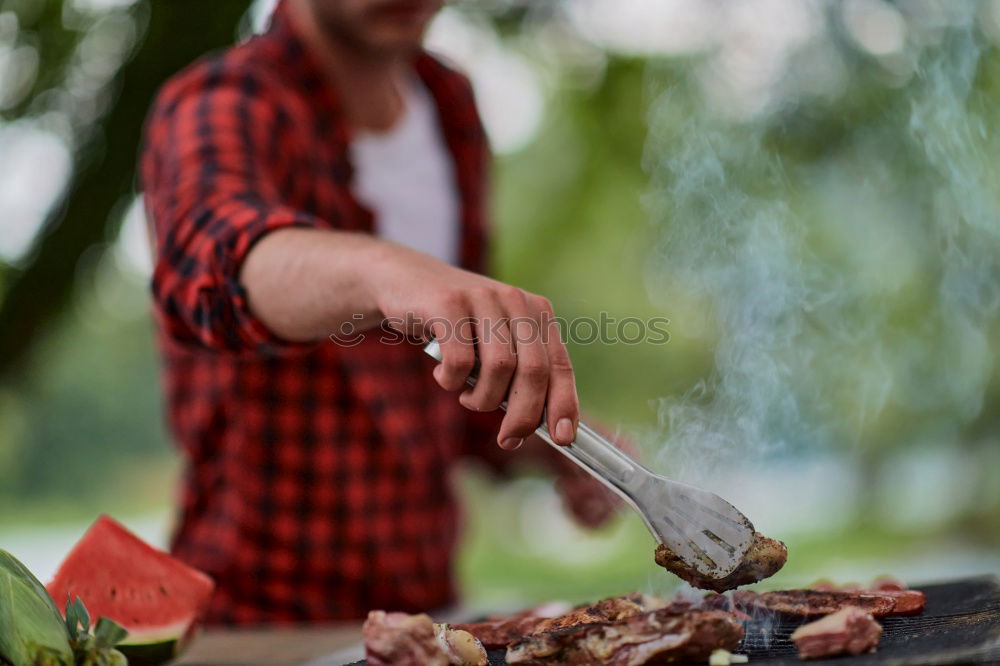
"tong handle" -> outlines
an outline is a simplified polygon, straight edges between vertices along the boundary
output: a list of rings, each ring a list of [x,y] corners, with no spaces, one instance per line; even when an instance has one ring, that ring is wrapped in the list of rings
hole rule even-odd
[[[633,502],[633,494],[648,470],[638,463],[584,423],[580,422],[577,429],[577,436],[573,443],[565,446],[556,443],[551,436],[543,415],[543,421],[535,431],[541,438],[596,478],[631,502]],[[440,362],[442,357],[439,341],[433,340],[424,347],[425,353]],[[478,376],[478,362],[466,381],[471,386],[475,386]],[[507,403],[505,400],[500,407],[506,410]]]
[[[617,491],[627,493],[631,499],[631,490],[645,469],[603,437],[581,421],[578,425],[576,438],[573,443],[565,446],[555,443],[550,435],[547,425],[543,422],[535,431],[540,437],[594,476]]]

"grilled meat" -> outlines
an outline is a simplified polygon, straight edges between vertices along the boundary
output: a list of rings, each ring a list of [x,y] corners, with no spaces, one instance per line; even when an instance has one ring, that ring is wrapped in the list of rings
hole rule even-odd
[[[817,618],[834,613],[848,606],[855,606],[877,617],[883,617],[891,613],[895,605],[894,599],[885,595],[834,591],[796,590],[775,591],[759,594],[744,590],[733,592],[732,601],[736,608],[751,615],[755,612],[764,611],[786,616],[802,618]]]
[[[715,593],[708,593],[700,602],[696,607],[706,610],[718,610],[725,611],[733,615],[741,621],[749,621],[753,618],[734,606],[730,597],[723,594]]]
[[[529,636],[507,648],[506,663],[543,666],[636,666],[682,662],[704,662],[715,649],[735,650],[743,636],[742,625],[731,615],[721,611],[680,611],[670,608],[661,608],[615,622],[586,624]]]
[[[433,621],[426,615],[410,615],[403,613],[389,613],[377,610],[370,612],[362,628],[362,634],[365,647],[367,663],[373,666],[448,666],[449,662],[437,641]]]
[[[582,606],[574,609],[565,614],[543,620],[537,624],[531,633],[539,633],[553,631],[577,625],[620,621],[651,610],[656,610],[665,606],[667,602],[651,596],[640,594],[631,594],[626,596],[608,598],[591,605]]]
[[[591,605],[581,606],[563,614],[548,618],[532,615],[533,611],[529,611],[507,618],[497,618],[478,623],[455,625],[456,629],[463,629],[475,636],[489,649],[504,647],[512,642],[532,634],[578,625],[621,620],[651,610],[663,607],[665,602],[650,596],[639,594],[633,594],[603,600]]]
[[[926,599],[923,592],[908,589],[897,581],[880,577],[868,588],[856,586],[839,586],[827,581],[814,583],[810,588],[769,592],[761,594],[746,590],[737,590],[728,595],[708,594],[701,601],[700,608],[723,610],[748,617],[745,613],[774,613],[793,618],[810,619],[832,614],[848,606],[855,606],[877,617],[912,615],[918,614],[924,610]]]
[[[839,586],[826,581],[812,585],[810,589],[828,591],[836,591],[848,593],[856,593],[877,594],[891,597],[896,601],[891,613],[894,616],[919,614],[924,610],[926,599],[924,593],[914,590],[907,589],[905,585],[896,579],[886,576],[880,576],[867,588],[851,585]]]
[[[801,626],[792,633],[791,639],[796,646],[800,658],[805,659],[821,658],[844,654],[856,655],[866,652],[874,652],[882,632],[882,628],[870,613],[853,606],[848,606],[819,620]]]
[[[924,610],[926,603],[926,597],[924,593],[916,590],[881,590],[877,593],[890,596],[895,600],[895,604],[891,616],[914,615],[920,614]]]
[[[655,555],[655,562],[694,587],[722,592],[743,585],[754,583],[771,576],[784,566],[787,559],[787,549],[784,543],[764,536],[755,532],[753,542],[737,569],[730,574],[720,579],[710,578],[689,567],[671,550],[661,543],[657,548]]]
[[[476,637],[489,650],[501,648],[518,639],[533,632],[535,627],[546,618],[527,614],[520,614],[515,616],[504,618],[493,618],[481,622],[457,625],[455,627],[467,631]]]
[[[484,647],[468,632],[453,629],[447,625],[436,625],[426,614],[414,615],[376,610],[370,612],[362,628],[362,635],[365,648],[367,665],[372,666],[487,666],[488,660]]]

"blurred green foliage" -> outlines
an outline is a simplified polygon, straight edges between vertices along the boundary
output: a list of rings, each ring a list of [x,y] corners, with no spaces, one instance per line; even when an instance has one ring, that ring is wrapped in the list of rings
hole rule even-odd
[[[36,335],[55,323],[73,295],[79,261],[90,251],[98,253],[116,237],[124,207],[133,197],[135,167],[142,126],[153,96],[167,77],[207,51],[230,43],[235,25],[247,6],[242,0],[141,2],[111,10],[88,12],[69,0],[4,0],[0,10],[16,30],[14,43],[35,50],[39,64],[35,83],[20,100],[11,100],[8,117],[34,120],[58,133],[73,155],[73,170],[63,197],[55,204],[24,259],[2,269],[4,289],[0,307],[0,380],[26,368]]]
[[[567,87],[554,94],[536,139],[523,151],[500,159],[497,177],[496,270],[499,278],[551,298],[557,314],[569,321],[586,317],[598,319],[602,311],[616,318],[671,316],[650,302],[645,281],[648,249],[652,236],[641,201],[647,181],[640,162],[646,137],[645,61],[636,59],[611,57],[599,83],[591,87]],[[570,350],[578,374],[579,390],[585,410],[608,423],[651,424],[657,417],[650,403],[663,395],[682,391],[711,368],[710,347],[680,336],[667,344],[608,345],[571,343]]]
[[[58,516],[93,515],[92,502],[102,498],[138,508],[151,502],[142,489],[166,485],[158,470],[170,467],[156,398],[157,384],[149,321],[95,308],[95,283],[106,251],[111,247],[134,191],[134,172],[142,124],[154,93],[168,76],[208,50],[229,44],[247,4],[243,0],[140,2],[96,10],[65,0],[2,0],[0,11],[6,25],[13,26],[12,46],[34,50],[37,66],[34,82],[5,103],[2,119],[32,122],[59,136],[74,158],[72,175],[24,257],[0,266],[0,416],[0,457],[8,463],[0,472],[0,513],[24,519],[46,510],[48,503],[65,509]]]

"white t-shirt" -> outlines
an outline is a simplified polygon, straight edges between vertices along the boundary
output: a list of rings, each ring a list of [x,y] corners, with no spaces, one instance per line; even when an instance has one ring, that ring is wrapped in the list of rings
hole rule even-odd
[[[374,212],[376,233],[380,236],[429,254],[448,263],[457,264],[459,257],[459,201],[456,189],[453,162],[442,135],[436,107],[429,93],[419,80],[411,77],[404,93],[404,113],[395,126],[384,132],[360,131],[353,137],[350,150],[355,172],[352,187],[356,198]]]

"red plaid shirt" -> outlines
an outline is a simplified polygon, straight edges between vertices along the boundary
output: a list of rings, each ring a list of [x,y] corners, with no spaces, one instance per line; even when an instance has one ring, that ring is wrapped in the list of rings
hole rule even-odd
[[[152,286],[162,343],[168,421],[186,459],[180,522],[172,552],[218,581],[208,621],[245,624],[335,620],[361,617],[372,607],[418,612],[453,602],[452,563],[459,519],[447,474],[462,453],[500,457],[494,439],[498,418],[474,418],[431,379],[432,362],[413,344],[384,345],[375,334],[349,349],[330,342],[294,346],[277,339],[250,313],[237,271],[251,246],[265,233],[290,226],[372,232],[373,218],[351,195],[352,167],[348,160],[349,133],[336,94],[280,7],[267,34],[195,64],[165,85],[150,114],[142,162],[142,180],[156,239],[156,263]],[[483,264],[488,147],[467,79],[423,53],[413,64],[437,105],[444,139],[453,157],[461,206],[461,264],[477,271]]]

